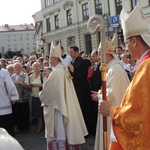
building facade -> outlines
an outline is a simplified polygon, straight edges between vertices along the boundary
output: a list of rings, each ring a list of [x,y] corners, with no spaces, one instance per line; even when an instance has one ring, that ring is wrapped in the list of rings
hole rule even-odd
[[[121,27],[119,18],[120,12],[123,6],[130,14],[138,1],[142,6],[150,27],[150,0],[66,0],[41,0],[41,10],[35,13],[34,18],[36,26],[35,38],[40,48],[43,44],[43,51],[44,55],[49,55],[51,42],[54,41],[56,44],[61,41],[61,45],[65,48],[66,53],[68,50],[68,46],[75,45],[79,47],[80,51],[83,51],[87,53],[91,53],[91,51],[98,48],[99,44],[101,38],[99,33],[91,35],[87,29],[87,23],[90,17],[96,14],[102,15],[104,19],[105,24],[106,38],[110,40],[115,32],[116,32],[118,36],[118,45],[123,45],[123,39]],[[117,24],[113,23],[113,20],[117,20]]]
[[[27,55],[29,56],[31,53],[35,51],[36,47],[34,40],[35,29],[33,24],[15,25],[10,25],[6,24],[2,26],[0,26],[0,47],[1,51],[3,48],[4,52],[11,51],[18,51],[23,52]]]

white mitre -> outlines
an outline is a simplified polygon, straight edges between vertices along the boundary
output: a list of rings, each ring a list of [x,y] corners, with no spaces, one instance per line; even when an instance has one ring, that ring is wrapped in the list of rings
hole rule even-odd
[[[115,50],[116,42],[116,37],[115,35],[111,41],[106,41],[106,53],[113,54],[111,55],[115,54]]]
[[[116,37],[115,35],[111,41],[105,41],[105,47],[106,45],[105,49],[106,47],[106,53],[111,54],[112,54],[114,58],[118,61],[119,64],[121,64],[120,61],[117,56],[115,52],[116,42]],[[101,44],[100,42],[100,51],[102,49]]]
[[[61,50],[60,41],[57,46],[54,46],[53,42],[51,42],[50,56],[50,57],[54,57],[61,58]]]
[[[61,50],[60,41],[56,47],[55,45],[54,47],[53,42],[51,42],[51,48],[50,53],[50,57],[55,57],[59,58],[64,67],[66,74],[67,77],[71,77],[67,66],[65,62],[61,56]]]
[[[142,39],[150,46],[150,33],[148,29],[148,25],[143,11],[139,4],[137,3],[136,7],[134,9],[130,14],[130,15],[126,12],[124,8],[122,10],[120,14],[121,22],[122,30],[123,28],[124,39],[126,39],[133,36],[140,35],[141,35]]]
[[[111,41],[105,41],[105,49],[106,53],[113,54],[115,54],[116,38],[116,37],[115,35]],[[102,45],[100,42],[99,48],[102,52]]]

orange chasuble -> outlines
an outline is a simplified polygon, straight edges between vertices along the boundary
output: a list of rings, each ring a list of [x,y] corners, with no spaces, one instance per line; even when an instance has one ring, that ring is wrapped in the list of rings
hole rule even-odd
[[[150,50],[142,59],[135,73],[134,77],[125,93],[121,106],[116,108],[117,107],[112,106],[111,109],[111,113],[113,128],[114,133],[118,142],[111,142],[110,150],[150,150]]]

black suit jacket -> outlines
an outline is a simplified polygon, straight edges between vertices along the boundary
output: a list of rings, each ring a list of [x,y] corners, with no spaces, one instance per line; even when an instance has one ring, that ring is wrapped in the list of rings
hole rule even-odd
[[[99,68],[101,64],[100,62],[98,63],[93,66],[93,73],[91,81],[91,90],[95,91],[99,91],[97,90],[101,89],[102,82],[101,75],[101,70],[100,72]]]

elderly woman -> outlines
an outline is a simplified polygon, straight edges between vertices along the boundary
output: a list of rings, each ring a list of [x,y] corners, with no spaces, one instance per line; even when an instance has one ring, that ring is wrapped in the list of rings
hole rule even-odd
[[[38,123],[37,128],[37,132],[40,132],[43,128],[43,110],[41,106],[41,102],[39,98],[39,93],[42,88],[43,81],[43,77],[41,72],[40,71],[41,66],[39,62],[34,62],[32,65],[33,72],[30,76],[29,81],[32,94],[32,116],[37,118]]]
[[[10,75],[10,76],[14,73],[14,69],[13,64],[10,64],[6,66],[6,68],[8,71]]]

